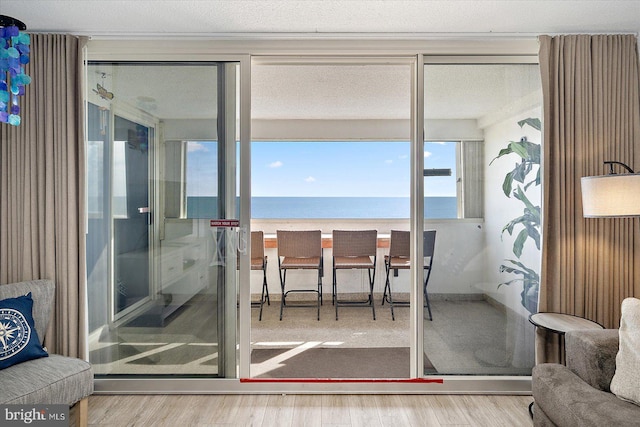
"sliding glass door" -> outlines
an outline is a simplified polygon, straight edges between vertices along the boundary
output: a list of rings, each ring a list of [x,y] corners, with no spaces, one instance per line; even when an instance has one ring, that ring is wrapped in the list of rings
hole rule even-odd
[[[392,230],[409,231],[410,204],[411,92],[415,61],[411,58],[254,58],[252,70],[252,230],[264,232],[269,268],[264,276],[261,270],[252,272],[251,288],[254,302],[259,300],[265,282],[269,288],[270,302],[252,314],[250,376],[258,380],[331,378],[337,380],[348,378],[410,378],[410,351],[409,310],[406,306],[410,287],[409,273],[405,267],[390,277],[398,304],[393,318],[389,303],[382,304],[386,280],[385,260]],[[322,282],[323,297],[318,316],[315,303],[316,293],[294,292],[317,285],[317,271],[291,269],[279,276],[279,230],[320,230],[323,261]],[[373,245],[365,249],[375,269],[362,268],[362,256],[351,267],[334,269],[335,241],[332,236],[354,231],[351,237],[374,232]],[[349,240],[341,251],[362,251],[361,242]],[[283,293],[291,291],[284,304],[280,315]]]
[[[93,62],[88,67],[90,92],[88,106],[88,198],[89,212],[87,244],[90,344],[90,360],[98,376],[200,376],[217,377],[236,376],[236,317],[239,221],[237,182],[238,63],[208,62],[187,63],[165,62]]]
[[[319,56],[283,57],[279,48],[252,59],[247,55],[226,56],[231,62],[216,62],[211,41],[189,44],[193,57],[174,46],[159,50],[156,43],[136,42],[131,48],[112,41],[93,42],[88,69],[87,148],[89,347],[99,390],[212,392],[407,391],[526,390],[533,361],[533,329],[526,318],[535,308],[539,262],[535,221],[540,199],[535,152],[541,142],[538,68],[533,61],[501,63],[495,57],[381,56],[351,55],[336,47]],[[278,229],[322,230],[324,249],[323,301],[320,322],[309,308],[286,307],[279,321],[281,290],[278,266]],[[337,321],[333,295],[358,302],[367,297],[370,285],[365,271],[340,271],[332,287],[332,230],[377,230],[376,274],[373,286],[375,321],[371,307],[340,306]],[[348,372],[331,355],[324,367],[341,367],[341,373],[322,374],[312,353],[350,354],[347,361],[356,367],[371,347],[388,354],[387,364],[400,366],[402,371],[367,374]],[[409,232],[409,261],[400,269],[385,269],[393,231]],[[251,271],[249,231],[263,231],[267,271]],[[336,381],[337,386],[283,381],[292,376],[333,380],[357,379],[365,382]],[[332,204],[347,196],[360,213],[344,215]],[[305,287],[305,271],[290,274],[287,285]],[[266,279],[270,298],[260,311],[258,303]],[[171,58],[210,58],[209,62],[162,62]],[[296,203],[303,199],[305,216],[282,201]],[[284,371],[300,361],[298,374]],[[517,157],[525,146],[530,159]],[[311,197],[317,211],[308,216]],[[353,178],[368,181],[356,188]],[[374,385],[365,381],[386,377]],[[129,62],[138,56],[148,62]]]
[[[462,57],[456,58],[426,57],[424,71],[425,127],[424,144],[424,260],[423,337],[426,375],[464,375],[529,376],[534,362],[534,329],[527,316],[537,310],[538,275],[540,270],[540,182],[539,175],[541,136],[541,96],[538,65],[526,58],[518,63],[489,59]]]

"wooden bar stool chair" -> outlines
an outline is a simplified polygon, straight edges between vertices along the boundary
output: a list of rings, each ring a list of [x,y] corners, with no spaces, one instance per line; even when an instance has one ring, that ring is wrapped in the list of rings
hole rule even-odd
[[[373,297],[373,289],[375,277],[375,270],[377,254],[377,230],[360,230],[354,231],[334,230],[332,235],[333,259],[333,288],[332,290],[333,302],[335,306],[336,320],[338,320],[338,306],[342,305],[344,306],[348,305],[371,306],[374,321],[376,319],[374,302]],[[364,301],[342,301],[337,298],[337,270],[341,269],[366,269],[368,273],[369,283],[369,293],[368,298]]]
[[[263,281],[260,301],[252,301],[252,307],[260,307],[259,316],[260,322],[262,318],[263,308],[265,301],[270,305],[270,301],[267,280],[267,265],[268,259],[264,252],[264,236],[263,231],[251,231],[251,270],[262,270],[263,274]]]
[[[322,273],[323,267],[322,244],[321,230],[307,231],[287,231],[277,230],[278,259],[281,289],[280,321],[282,319],[283,311],[285,306],[290,307],[311,307],[307,304],[288,304],[285,300],[290,293],[317,293],[317,320],[320,320],[320,306],[322,303]],[[317,270],[318,277],[316,289],[293,289],[286,292],[286,281],[287,271],[292,269],[313,270]]]
[[[389,255],[385,256],[385,260],[386,280],[383,294],[382,305],[384,305],[385,301],[389,303],[393,321],[395,320],[394,311],[394,305],[401,306],[406,306],[410,303],[407,301],[393,301],[391,286],[391,282],[389,276],[391,270],[410,269],[410,232],[392,230],[391,233]],[[428,230],[423,233],[423,256],[430,259],[423,261],[423,267],[425,271],[424,278],[423,291],[424,307],[428,309],[429,316],[429,320],[433,320],[427,291],[427,287],[430,276],[432,270],[436,231],[434,230]]]

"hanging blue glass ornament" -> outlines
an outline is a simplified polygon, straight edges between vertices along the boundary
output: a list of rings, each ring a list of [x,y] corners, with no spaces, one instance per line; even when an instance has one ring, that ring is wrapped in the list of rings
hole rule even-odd
[[[15,126],[19,126],[21,122],[21,119],[19,115],[10,114],[8,117],[8,123]]]
[[[20,108],[17,97],[25,95],[25,86],[31,82],[31,78],[24,73],[24,65],[29,63],[30,46],[30,36],[22,31],[26,30],[26,25],[17,19],[0,14],[0,121],[16,126],[20,124]]]

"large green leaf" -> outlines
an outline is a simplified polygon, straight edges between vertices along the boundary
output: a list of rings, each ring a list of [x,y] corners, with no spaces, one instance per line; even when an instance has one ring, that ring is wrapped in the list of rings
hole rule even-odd
[[[526,124],[534,128],[539,131],[541,131],[541,123],[540,119],[536,118],[528,118],[518,122],[518,124],[521,128]]]
[[[513,245],[513,252],[519,259],[522,254],[523,248],[526,241],[528,237],[528,231],[526,227],[524,229],[520,231],[520,232],[516,238]]]
[[[529,141],[524,138],[519,141],[510,141],[507,147],[500,150],[498,155],[490,162],[490,165],[497,159],[510,154],[514,153],[516,154],[526,161],[531,162],[535,164],[539,164],[540,158],[540,145]]]
[[[513,219],[502,228],[502,235],[506,231],[512,236],[515,226],[520,225],[524,228],[518,234],[513,246],[513,252],[518,258],[521,256],[526,240],[529,238],[533,239],[537,248],[540,249],[540,235],[538,229],[540,225],[540,207],[532,204],[526,196],[522,188],[519,185],[513,193],[516,198],[524,203],[525,207],[522,215]]]
[[[512,191],[513,179],[513,171],[506,174],[504,179],[503,182],[502,187],[504,194],[508,197],[510,197]]]
[[[509,146],[506,148],[501,149],[499,153],[490,163],[490,165],[497,159],[505,155],[511,154],[513,152],[510,146]]]
[[[535,222],[535,216],[527,212],[526,214],[514,219],[504,226],[502,230],[503,235],[505,231],[512,235],[516,225],[522,225],[524,228],[519,232],[513,245],[513,252],[518,258],[522,255],[522,250],[527,239],[531,238],[534,242],[537,248],[540,249],[540,235],[537,228],[539,223]]]
[[[539,276],[536,271],[525,266],[522,262],[510,259],[506,260],[515,266],[515,267],[508,265],[501,265],[499,270],[502,272],[517,274],[522,275],[524,279],[530,280],[539,281]]]
[[[525,192],[531,185],[536,185],[536,186],[540,185],[541,181],[540,170],[540,168],[538,168],[535,179],[527,183],[524,188]]]
[[[538,273],[534,270],[525,266],[521,261],[519,261],[511,259],[507,259],[506,261],[510,262],[524,270],[526,272],[525,274],[529,277],[538,277]]]
[[[503,234],[506,230],[511,236],[513,234],[513,230],[515,226],[519,224],[523,224],[529,221],[529,220],[525,214],[521,216],[513,219],[503,227],[502,232]]]
[[[520,163],[516,165],[516,166],[512,172],[513,176],[513,180],[518,181],[516,182],[524,183],[524,181],[530,169],[530,166],[524,161]]]
[[[534,215],[536,216],[539,223],[540,215],[540,207],[533,205],[526,196],[524,191],[519,185],[514,192],[514,197],[524,203],[526,208]]]
[[[535,225],[531,223],[525,225],[527,233],[527,237],[533,239],[537,249],[540,250],[540,234],[537,227],[540,225]]]
[[[511,150],[511,152],[519,155],[523,160],[536,164],[540,164],[540,144],[528,141],[524,136],[520,141],[511,141],[508,146]],[[509,152],[504,154],[510,154]]]
[[[528,141],[527,141],[523,139],[523,140],[515,142],[510,142],[509,146],[513,152],[520,156],[521,158],[525,160],[530,158],[529,149],[528,145],[529,145]]]
[[[527,267],[519,261],[511,260],[506,260],[515,266],[505,265],[500,265],[500,272],[503,272],[521,275],[521,277],[516,278],[503,282],[498,285],[498,288],[503,285],[508,285],[521,282],[523,286],[523,289],[521,293],[521,303],[527,310],[533,313],[536,308],[537,304],[536,304],[539,287],[539,276],[537,272]]]
[[[520,162],[516,163],[513,170],[506,175],[502,186],[504,194],[510,198],[514,181],[524,184],[527,176],[533,169],[533,166],[538,166],[540,163],[540,145],[535,143],[530,142],[523,138],[521,141],[513,141],[509,143],[508,147],[501,150],[498,155],[490,162],[490,166],[496,159],[509,154],[516,154],[521,158]],[[540,185],[540,171],[538,167],[535,180],[527,183],[525,189],[534,183]]]

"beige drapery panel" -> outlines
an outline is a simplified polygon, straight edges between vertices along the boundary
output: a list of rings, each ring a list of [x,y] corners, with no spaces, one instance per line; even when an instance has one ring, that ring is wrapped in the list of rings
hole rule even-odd
[[[31,61],[25,69],[33,80],[20,100],[22,124],[16,127],[0,123],[0,284],[42,278],[53,279],[57,285],[54,313],[45,344],[51,352],[76,357],[84,357],[86,300],[84,215],[84,152],[82,82],[82,51],[86,39],[67,35],[31,34]]]
[[[569,35],[553,37],[541,35],[539,56],[543,89],[544,131],[543,166],[543,226],[542,265],[539,310],[572,314],[596,321],[608,328],[618,328],[621,302],[626,296],[640,296],[640,222],[636,219],[583,219],[580,182],[580,177],[607,173],[602,161],[613,160],[624,162],[636,170],[640,170],[640,105],[637,38],[632,35]],[[536,354],[537,363],[558,360],[560,351],[556,335],[538,332]]]

